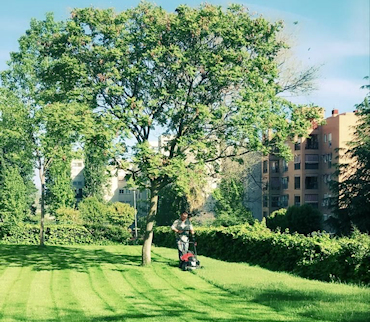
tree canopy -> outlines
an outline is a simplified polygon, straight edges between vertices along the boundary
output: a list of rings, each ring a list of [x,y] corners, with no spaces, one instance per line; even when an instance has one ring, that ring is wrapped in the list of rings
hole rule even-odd
[[[49,14],[44,23],[33,21],[31,28],[22,39],[22,53],[12,55],[12,68],[23,68],[21,62],[28,59],[28,52],[33,52],[33,68],[22,71],[32,79],[37,78],[37,85],[32,88],[42,104],[58,102],[69,105],[74,102],[87,106],[114,130],[114,139],[121,142],[121,159],[115,158],[121,167],[125,166],[124,160],[129,160],[131,165],[128,170],[136,184],[151,190],[151,206],[148,216],[143,248],[143,265],[151,262],[150,252],[159,191],[172,182],[186,193],[191,185],[191,181],[207,173],[205,166],[212,163],[212,169],[217,169],[219,160],[229,157],[237,157],[253,151],[270,152],[286,157],[291,154],[285,142],[295,135],[305,135],[311,119],[317,117],[315,109],[304,109],[289,102],[277,95],[282,90],[278,82],[277,53],[286,46],[276,38],[283,26],[281,22],[271,23],[261,17],[252,16],[245,7],[231,4],[227,9],[207,4],[194,8],[184,5],[180,6],[173,12],[168,12],[157,6],[142,1],[137,7],[118,13],[111,9],[104,10],[92,8],[74,9],[69,20],[57,24]],[[157,134],[167,135],[167,143],[158,151],[151,148],[149,142]],[[12,76],[11,81],[21,87],[22,83]]]

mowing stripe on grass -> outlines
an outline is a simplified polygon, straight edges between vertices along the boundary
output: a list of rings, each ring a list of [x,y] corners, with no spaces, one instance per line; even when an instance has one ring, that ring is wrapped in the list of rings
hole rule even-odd
[[[10,320],[23,321],[28,321],[26,314],[27,302],[30,295],[31,285],[35,276],[36,272],[32,270],[32,267],[28,266],[26,267],[22,267],[20,271],[18,271],[18,267],[10,267],[11,270],[16,268],[17,272],[13,277],[18,276],[18,278],[12,280],[13,282],[10,288],[8,288],[5,298],[5,302],[1,310],[1,320],[4,321]]]
[[[132,269],[122,273],[122,275],[131,288],[133,289],[138,297],[142,299],[142,308],[147,315],[154,316],[170,316],[178,314],[173,310],[176,303],[171,299],[166,298],[164,301],[163,295],[148,287],[146,280],[146,275],[142,272],[151,268],[147,268],[140,267]],[[169,301],[172,304],[168,304]],[[175,317],[173,321],[176,321]],[[175,305],[171,307],[171,305]]]
[[[117,268],[115,264],[109,264],[109,267],[107,264],[107,269],[104,269],[104,274],[112,290],[112,294],[117,294],[117,298],[116,298],[125,309],[127,316],[138,316],[145,317],[145,309],[142,309],[142,305],[143,301],[141,297],[137,296],[137,294],[131,286],[123,276],[126,270]]]
[[[344,322],[367,322],[370,310],[369,302],[370,294],[368,289],[310,281],[244,264],[228,263],[200,256],[201,261],[205,268],[189,272],[183,272],[175,266],[177,250],[153,247],[152,266],[140,267],[141,246],[62,246],[42,248],[10,246],[2,252],[0,248],[0,322],[26,321],[31,322],[96,322],[100,321],[151,322],[215,321],[219,322],[274,321],[309,322],[317,321]]]
[[[4,311],[3,307],[8,303],[8,296],[11,289],[19,278],[20,278],[22,272],[22,268],[20,267],[12,267],[10,266],[5,269],[0,279],[0,317],[1,319],[4,315]]]
[[[30,286],[32,296],[29,296],[28,299],[26,313],[29,320],[33,319],[39,321],[47,320],[51,316],[55,316],[55,308],[50,290],[51,275],[51,271],[39,271],[35,273],[34,278]]]
[[[51,286],[51,295],[55,304],[55,316],[61,321],[78,321],[84,317],[84,315],[75,296],[72,291],[71,287],[70,274],[70,270],[55,270],[53,272]]]
[[[269,306],[251,301],[247,301],[246,299],[215,284],[211,283],[197,274],[200,273],[212,273],[213,267],[211,264],[208,268],[196,270],[192,272],[183,272],[178,269],[171,269],[168,265],[162,268],[167,272],[158,275],[158,278],[163,278],[163,276],[174,275],[172,279],[166,277],[166,281],[173,281],[171,280],[181,281],[181,283],[177,283],[177,287],[183,291],[189,298],[194,299],[198,302],[193,304],[196,308],[200,304],[205,308],[208,307],[208,312],[209,318],[219,320],[220,318],[227,319],[231,319],[231,321],[312,321],[310,318],[297,320],[297,316],[291,315],[280,314],[275,310]],[[162,258],[167,258],[161,256],[156,250],[155,254]],[[224,272],[225,278],[228,274],[226,269]],[[199,257],[201,261],[206,258]],[[221,275],[218,275],[219,279],[222,280]],[[193,283],[194,287],[190,287]],[[213,265],[217,265],[215,262]]]
[[[113,312],[109,309],[108,310],[106,304],[91,286],[90,279],[88,273],[71,270],[70,273],[70,286],[74,295],[76,298],[79,305],[79,309],[83,311],[84,315],[87,317],[97,317],[102,316],[109,315]]]

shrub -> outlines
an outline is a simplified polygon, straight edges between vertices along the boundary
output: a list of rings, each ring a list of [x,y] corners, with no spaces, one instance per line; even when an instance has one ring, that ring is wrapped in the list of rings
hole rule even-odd
[[[370,256],[370,236],[356,232],[349,238],[332,238],[328,233],[315,233],[309,236],[296,233],[292,234],[279,232],[274,233],[263,224],[256,222],[253,226],[245,225],[226,227],[196,228],[196,238],[199,244],[198,252],[204,255],[228,261],[246,262],[273,270],[292,272],[303,277],[326,281],[338,280],[346,282],[370,284],[370,270],[369,266]],[[175,236],[169,227],[156,227],[154,235],[154,243],[159,246],[175,247]]]
[[[305,204],[301,206],[292,206],[287,209],[286,216],[287,225],[290,231],[299,233],[304,234],[309,234],[313,232],[322,230],[323,226],[323,216],[321,212],[317,209],[313,208],[310,204]]]
[[[267,218],[266,223],[267,227],[271,229],[271,230],[275,230],[279,229],[283,231],[287,229],[288,227],[286,216],[285,217],[287,210],[283,208],[281,209],[280,209],[271,213]]]
[[[84,223],[93,224],[102,224],[107,220],[108,212],[108,206],[104,203],[98,200],[98,198],[94,197],[88,197],[84,199],[84,200],[80,202],[78,206],[81,216],[82,219]]]
[[[57,209],[55,213],[57,223],[66,224],[82,224],[83,222],[79,210],[71,208],[66,207],[62,207],[62,208]]]
[[[120,243],[127,244],[131,236],[130,230],[124,227],[121,227],[109,225],[88,225],[84,226],[71,224],[56,224],[48,226],[45,226],[45,245],[62,245],[85,244],[103,244]],[[8,229],[8,226],[0,225],[0,235],[2,243],[21,244],[31,244],[35,245],[39,244],[39,225],[29,224],[21,224]]]
[[[128,227],[129,226],[133,223],[135,216],[135,212],[136,210],[128,204],[126,203],[116,202],[110,205],[109,204],[108,215],[108,220],[112,225],[116,225],[124,227]]]

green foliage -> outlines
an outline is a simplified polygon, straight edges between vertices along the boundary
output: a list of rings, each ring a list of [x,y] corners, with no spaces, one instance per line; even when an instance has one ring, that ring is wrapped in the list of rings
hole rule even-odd
[[[370,103],[370,92],[368,92],[363,102],[357,105],[357,114],[359,118],[358,124],[356,125],[354,137],[352,141],[348,143],[349,147],[345,152],[345,156],[349,162],[339,165],[336,173],[340,179],[332,182],[332,189],[336,195],[333,199],[334,216],[330,223],[334,226],[339,234],[349,234],[354,225],[363,232],[370,232]],[[363,87],[370,90],[370,84]]]
[[[94,196],[102,201],[108,184],[108,178],[109,174],[107,168],[109,161],[115,154],[112,149],[114,134],[115,136],[115,127],[109,122],[99,115],[97,115],[93,121],[91,127],[86,127],[83,132],[84,150],[84,184],[83,193],[84,197],[89,197]]]
[[[64,155],[60,158],[57,158],[49,167],[46,172],[46,185],[45,202],[48,207],[48,211],[50,215],[55,216],[57,209],[62,208],[66,208],[75,206],[75,194],[74,190],[72,186],[71,171],[71,158]]]
[[[123,244],[127,244],[132,236],[130,230],[125,227],[121,227],[110,225],[87,225],[61,224],[55,225],[45,226],[45,245],[62,245],[85,244],[93,244],[97,245],[118,243]],[[3,243],[18,244],[35,245],[39,244],[39,229],[38,225],[32,224],[22,224],[10,226],[4,224],[0,224],[0,241]]]
[[[235,154],[251,151],[270,152],[278,146],[282,154],[289,152],[284,143],[287,137],[298,133],[305,134],[309,123],[303,110],[276,96],[280,86],[275,82],[279,72],[275,59],[280,49],[286,47],[276,38],[283,25],[279,22],[272,24],[261,18],[254,19],[242,6],[231,6],[227,10],[211,5],[203,5],[195,9],[183,5],[174,13],[165,12],[162,8],[143,2],[136,7],[121,13],[91,8],[73,10],[72,18],[56,27],[49,15],[44,23],[45,27],[40,33],[41,22],[33,22],[33,28],[36,35],[45,40],[44,53],[37,56],[39,60],[47,59],[39,76],[44,85],[43,94],[51,100],[81,100],[94,107],[99,106],[98,113],[109,117],[120,125],[119,137],[124,140],[131,135],[137,140],[134,161],[137,165],[136,181],[146,187],[148,180],[156,179],[156,185],[182,180],[184,174],[194,166],[195,162],[185,162],[185,154],[191,152],[196,162],[209,162]],[[165,149],[170,153],[163,155],[148,148],[149,132],[159,126],[174,138]],[[277,135],[261,143],[260,137],[269,130]],[[287,115],[294,115],[291,122],[286,122]],[[220,143],[226,148],[218,149]]]
[[[107,205],[99,200],[98,199],[97,197],[87,197],[77,205],[80,212],[81,217],[84,223],[91,224],[101,224],[106,223],[109,210]]]
[[[56,23],[51,15],[47,15],[45,21],[32,20],[30,29],[20,40],[20,52],[13,55],[5,79],[7,86],[15,88],[27,88],[22,93],[26,99],[32,94],[31,100],[40,104],[60,102],[70,106],[83,104],[115,129],[115,138],[122,142],[132,138],[135,142],[133,148],[122,155],[123,159],[130,159],[135,166],[128,169],[139,188],[150,188],[153,200],[157,199],[159,191],[168,184],[176,182],[178,187],[185,188],[191,179],[206,173],[206,164],[213,165],[207,169],[218,169],[218,160],[255,151],[266,153],[277,151],[285,158],[292,153],[285,143],[289,138],[299,134],[306,135],[311,119],[317,117],[316,110],[303,109],[278,96],[280,86],[277,81],[279,74],[276,58],[280,50],[286,47],[277,37],[283,23],[271,23],[261,17],[255,18],[243,6],[232,5],[225,10],[221,7],[205,4],[195,8],[183,5],[171,14],[160,7],[143,1],[138,6],[117,14],[111,9],[102,10],[91,7],[73,10],[71,18],[61,23]],[[167,144],[162,147],[163,151],[155,151],[149,147],[149,139],[154,131],[159,129],[170,138]],[[151,244],[152,228],[155,218],[155,208],[151,206],[151,212],[148,216],[147,246]],[[61,137],[72,137],[69,124],[75,126],[75,113],[66,113],[67,129]],[[92,127],[91,123],[79,122],[86,127]],[[55,156],[51,152],[45,157]]]
[[[268,216],[266,223],[269,228],[273,230],[277,230],[285,231],[287,228],[291,233],[297,232],[301,234],[309,234],[316,231],[321,231],[323,228],[323,216],[321,212],[317,209],[308,204],[305,204],[301,206],[291,206],[287,209],[282,209],[275,211]]]
[[[18,168],[14,167],[12,168],[7,168],[0,172],[0,221],[16,225],[22,222],[30,212],[27,196],[28,190],[19,172]]]
[[[82,224],[83,222],[82,217],[81,219],[80,211],[76,209],[67,207],[63,207],[58,209],[55,211],[55,218],[57,223],[64,224],[76,224],[74,225]]]
[[[305,204],[300,206],[292,206],[288,208],[286,214],[286,218],[287,226],[291,232],[297,232],[303,234],[308,234],[315,231],[321,231],[323,228],[323,216],[321,212],[317,209],[308,204]]]
[[[356,231],[351,237],[339,238],[331,238],[329,234],[323,233],[306,236],[301,234],[275,233],[270,230],[262,223],[257,222],[253,225],[243,225],[228,227],[196,228],[196,237],[198,244],[197,250],[201,254],[228,261],[245,262],[274,270],[291,272],[304,277],[326,281],[338,281],[354,283],[362,283],[370,285],[370,272],[368,268],[368,263],[370,259],[370,236]],[[175,247],[175,236],[169,227],[156,227],[154,243],[159,246]]]
[[[165,226],[172,225],[173,221],[176,220],[181,212],[188,209],[188,205],[186,196],[181,195],[174,189],[173,185],[168,185],[160,191],[159,196],[159,200],[158,209],[156,217],[156,224],[159,226]]]
[[[243,202],[243,198],[245,194],[244,184],[240,179],[232,178],[223,178],[218,188],[213,191],[213,196],[216,200],[215,207],[216,216],[215,225],[229,226],[246,223],[253,223],[253,218],[251,212],[244,207]]]
[[[25,181],[32,181],[33,173],[33,169],[32,142],[29,131],[30,119],[25,106],[21,101],[14,93],[13,89],[7,89],[0,86],[0,170],[9,167],[18,167],[20,174],[24,179]]]
[[[33,166],[32,143],[29,131],[29,117],[27,114],[27,110],[20,100],[14,95],[13,90],[9,90],[4,88],[0,88],[0,183],[0,200],[2,199],[1,194],[3,194],[5,199],[10,199],[2,201],[8,204],[13,197],[10,188],[11,185],[17,185],[13,187],[15,195],[22,194],[18,202],[18,207],[14,211],[29,213],[34,202],[36,189],[33,183],[33,174],[34,176]],[[6,188],[3,185],[5,180],[10,187]],[[23,182],[21,182],[18,176],[22,178]],[[2,188],[8,190],[2,192]],[[11,177],[6,179],[7,175]],[[10,182],[14,179],[14,183]]]
[[[281,209],[275,211],[270,214],[266,219],[266,224],[268,228],[272,230],[276,230],[278,229],[282,231],[285,231],[288,227],[288,225],[286,217],[287,210],[285,208],[281,208]]]
[[[131,225],[134,221],[135,216],[135,212],[136,210],[128,204],[120,202],[116,202],[114,203],[109,205],[108,214],[108,221],[113,225],[124,227],[127,227]]]

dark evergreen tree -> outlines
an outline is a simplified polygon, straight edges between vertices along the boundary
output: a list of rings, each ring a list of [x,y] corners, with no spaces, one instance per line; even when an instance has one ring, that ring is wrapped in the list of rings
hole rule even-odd
[[[332,182],[332,188],[335,194],[333,201],[334,217],[330,218],[329,223],[341,234],[348,234],[355,225],[361,232],[370,232],[370,107],[369,103],[370,97],[370,92],[368,92],[363,102],[356,106],[359,119],[358,123],[355,128],[354,139],[348,143],[349,147],[345,152],[346,162],[337,166],[336,174],[339,179]],[[366,85],[362,87],[369,90],[370,85]]]

